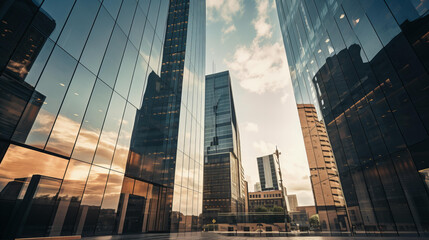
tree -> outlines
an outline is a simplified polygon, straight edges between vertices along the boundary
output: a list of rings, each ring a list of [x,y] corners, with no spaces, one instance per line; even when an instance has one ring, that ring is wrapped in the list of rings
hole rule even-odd
[[[255,210],[255,212],[268,212],[268,209],[264,206],[258,206]]]
[[[314,214],[316,215],[312,215],[309,220],[310,227],[315,228],[319,228],[319,218],[318,214]]]
[[[275,206],[270,210],[273,212],[278,212],[283,213],[284,211],[284,209],[280,206]]]

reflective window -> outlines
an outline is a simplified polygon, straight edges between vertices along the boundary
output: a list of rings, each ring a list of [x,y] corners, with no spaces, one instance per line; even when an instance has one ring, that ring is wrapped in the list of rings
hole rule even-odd
[[[110,171],[101,207],[97,223],[96,234],[112,234],[115,226],[116,216],[118,211],[118,207],[124,175],[120,173],[114,171]]]
[[[152,47],[151,56],[149,64],[150,65],[152,69],[154,69],[156,73],[160,73],[158,69],[161,58],[162,45],[160,39],[159,41],[158,37],[154,37],[154,39]]]
[[[7,66],[8,74],[12,75],[15,79],[20,80],[24,80],[32,86],[35,86],[54,46],[53,42],[45,36],[34,26],[30,26],[30,28],[24,36],[17,48],[14,54],[11,58]]]
[[[135,181],[135,183],[133,193],[135,195],[141,196],[146,198],[148,193],[149,184],[145,182],[139,181]]]
[[[146,16],[142,11],[140,8],[137,8],[136,12],[131,29],[131,31],[129,37],[129,38],[134,45],[135,46],[137,47],[141,45],[140,44],[142,37],[143,32],[146,20]]]
[[[121,192],[122,193],[132,194],[133,192],[135,181],[134,179],[126,177],[124,177],[123,183],[122,187]]]
[[[74,57],[74,58],[79,59],[88,35],[98,11],[100,4],[99,0],[77,0],[58,41],[58,44]]]
[[[109,103],[112,91],[106,84],[99,80],[98,79],[95,86],[88,105],[78,137],[72,154],[73,158],[85,161],[91,163],[94,155],[95,149],[97,145],[103,122],[107,111],[107,107]]]
[[[128,98],[128,101],[138,108],[141,106],[142,97],[144,93],[145,89],[147,72],[148,65],[147,63],[141,55],[138,55],[138,57],[134,72],[132,83]]]
[[[34,175],[41,175],[54,178],[63,178],[66,167],[68,163],[68,160],[25,148],[14,145],[10,145],[0,164],[0,168],[1,186],[3,190],[8,182],[18,178],[30,178]]]
[[[141,9],[142,9],[144,14],[147,16],[148,10],[149,10],[150,2],[152,1],[148,0],[139,0],[139,5]]]
[[[134,46],[133,45],[129,40],[122,60],[121,65],[115,86],[115,90],[125,98],[129,97],[128,96],[130,86],[138,53]]]
[[[119,11],[119,10],[121,6],[122,2],[122,0],[104,0],[103,2],[103,6],[104,6],[115,20],[118,15]]]
[[[167,20],[168,13],[169,1],[167,0],[161,0],[160,8],[159,13],[158,20],[156,26],[156,34],[162,39],[163,39],[165,32]]]
[[[112,18],[105,9],[104,7],[101,7],[96,20],[90,34],[81,58],[80,62],[90,69],[94,74],[98,73],[105,51],[111,35],[114,24],[114,20]]]
[[[183,154],[181,151],[177,151],[176,162],[175,171],[174,184],[178,186],[181,186],[182,182],[182,178],[183,164]]]
[[[50,221],[50,214],[41,214],[45,212],[49,213],[53,210],[59,189],[68,161],[68,160],[56,157],[36,151],[14,145],[10,145],[0,164],[0,204],[1,208],[0,223],[0,232],[3,236],[4,231],[13,231],[18,237],[39,236],[44,234]]]
[[[117,22],[122,29],[125,33],[127,35],[128,35],[135,12],[137,3],[136,0],[125,0],[127,1],[123,1],[123,3],[121,7],[117,21]]]
[[[3,69],[9,60],[10,55],[12,54],[18,43],[20,38],[25,34],[25,29],[28,27],[38,8],[35,3],[31,2],[10,2],[1,6],[2,15],[1,17],[0,30],[2,33],[0,40],[0,69],[4,70]]]
[[[155,26],[157,22],[158,14],[161,1],[151,1],[149,10],[147,18],[148,18],[148,21],[153,25],[151,26]]]
[[[56,236],[63,235],[72,235],[74,230],[74,226],[78,213],[80,203],[91,165],[86,163],[71,159],[66,171],[62,185],[58,197],[58,202],[57,209],[53,217],[52,226],[49,234]]]
[[[53,52],[36,87],[36,91],[32,95],[36,98],[31,100],[36,103],[29,103],[16,130],[13,138],[17,141],[41,148],[43,148],[50,132],[61,104],[70,82],[72,75],[77,63],[74,59],[60,48],[56,47]],[[39,102],[44,104],[37,109],[32,108],[31,106]]]
[[[400,29],[388,8],[387,7],[384,1],[378,0],[360,0],[361,3],[367,15],[374,27],[377,33],[384,45],[385,45],[397,35],[400,31]]]
[[[110,170],[99,167],[93,165],[91,168],[87,183],[84,192],[79,210],[79,214],[81,217],[77,219],[76,226],[77,226],[76,233],[78,235],[90,235],[94,234],[97,223],[97,220],[100,212],[100,208],[102,201],[104,192],[106,187],[106,181]]]
[[[55,41],[56,41],[72,8],[75,1],[76,0],[65,0],[61,1],[55,0],[46,0],[41,7],[41,10],[44,10],[38,12],[38,15],[42,15],[42,19],[44,14],[46,14],[55,21],[55,27],[50,36],[49,37]]]
[[[146,23],[145,29],[143,35],[143,37],[140,48],[140,53],[144,58],[148,63],[153,40],[154,38],[154,30],[151,24]]]
[[[107,168],[110,168],[116,143],[118,138],[119,130],[121,124],[125,106],[125,100],[117,94],[113,92],[113,94],[103,126],[102,131],[97,148],[94,159],[93,163]]]
[[[3,138],[8,139],[12,136],[28,102],[31,98],[36,99],[40,97],[40,93],[36,93],[32,96],[34,89],[33,87],[36,83],[51,52],[54,45],[51,41],[41,35],[33,28],[30,29],[18,47],[5,69],[0,78],[1,83],[0,88],[2,93],[0,97],[0,115],[8,117],[0,117],[0,134]],[[41,102],[32,101],[28,107],[34,110],[40,109]],[[23,83],[24,79],[30,84]],[[28,76],[28,70],[30,72]],[[44,41],[46,41],[44,46]]]
[[[126,37],[118,25],[115,25],[112,35],[110,39],[109,44],[102,63],[99,75],[100,78],[110,86],[113,87],[115,83],[117,75],[123,54],[126,42]]]
[[[129,150],[130,144],[132,137],[134,126],[135,117],[137,113],[137,109],[128,103],[124,114],[118,139],[116,146],[112,164],[111,168],[117,171],[121,172],[125,172],[125,168],[127,160],[129,156]]]
[[[75,73],[57,118],[46,147],[46,150],[58,153],[66,156],[70,156],[73,147],[83,118],[84,113],[88,103],[96,78],[94,75],[81,65],[79,65]]]

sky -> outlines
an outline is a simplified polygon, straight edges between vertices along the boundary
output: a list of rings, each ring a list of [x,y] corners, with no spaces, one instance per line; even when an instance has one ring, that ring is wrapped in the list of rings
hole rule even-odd
[[[233,93],[241,138],[241,155],[246,179],[249,183],[249,191],[253,191],[254,184],[259,181],[256,158],[273,153],[277,145],[281,153],[280,160],[283,177],[288,194],[297,194],[299,206],[314,205],[314,201],[309,178],[309,169],[294,96],[276,9],[275,0],[207,0],[206,74],[228,70],[231,76]]]

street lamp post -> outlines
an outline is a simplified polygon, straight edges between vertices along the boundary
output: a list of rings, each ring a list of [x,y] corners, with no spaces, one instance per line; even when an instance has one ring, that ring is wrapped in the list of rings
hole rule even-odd
[[[288,230],[288,216],[286,200],[286,195],[284,191],[282,175],[281,170],[280,160],[279,157],[281,154],[281,152],[279,152],[277,147],[276,145],[276,150],[274,154],[275,154],[278,167],[280,186],[281,188],[282,198],[284,205],[285,226],[286,233]]]

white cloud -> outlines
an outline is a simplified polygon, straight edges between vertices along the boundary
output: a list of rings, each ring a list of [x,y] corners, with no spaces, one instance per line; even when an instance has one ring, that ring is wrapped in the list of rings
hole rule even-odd
[[[236,31],[236,28],[234,24],[231,25],[227,28],[223,28],[222,30],[223,34],[226,34]]]
[[[283,88],[291,81],[286,78],[290,78],[283,43],[279,42],[272,44],[261,45],[259,42],[255,41],[249,47],[245,46],[239,46],[235,52],[231,60],[225,60],[226,64],[235,78],[239,81],[241,87],[251,92],[261,94],[267,91],[273,92]]]
[[[248,132],[258,132],[259,130],[258,125],[256,123],[250,122],[246,122],[244,125],[244,130]]]
[[[288,99],[290,95],[288,94],[290,93],[284,93],[284,94],[281,98],[281,103],[284,103],[282,104],[286,103],[286,102]]]
[[[256,19],[252,22],[256,31],[256,37],[253,41],[258,41],[262,38],[270,38],[272,35],[272,26],[269,22],[268,12],[270,11],[269,0],[256,0],[257,14],[257,15]]]
[[[236,31],[236,28],[234,24],[230,25],[229,27],[223,28],[222,29],[222,33],[223,33],[221,37],[221,42],[224,43],[226,38],[228,34]]]
[[[253,142],[253,146],[256,150],[257,154],[258,152],[258,157],[261,156],[267,155],[273,153],[275,153],[274,152],[276,148],[275,144],[274,144],[260,140],[261,141]]]
[[[224,22],[229,23],[231,22],[233,17],[236,15],[242,14],[243,10],[244,10],[243,5],[243,0],[207,0],[206,8],[207,10],[207,19],[212,22],[218,21],[221,20],[226,21]]]
[[[257,35],[249,46],[237,46],[233,56],[226,60],[225,63],[230,70],[234,78],[238,80],[241,87],[251,92],[259,94],[267,92],[273,92],[283,88],[290,83],[290,76],[283,43],[280,39],[272,44],[262,41],[263,39],[270,40],[272,36],[272,26],[270,23],[270,16],[275,9],[273,6],[273,0],[256,0],[257,16],[252,22]]]

